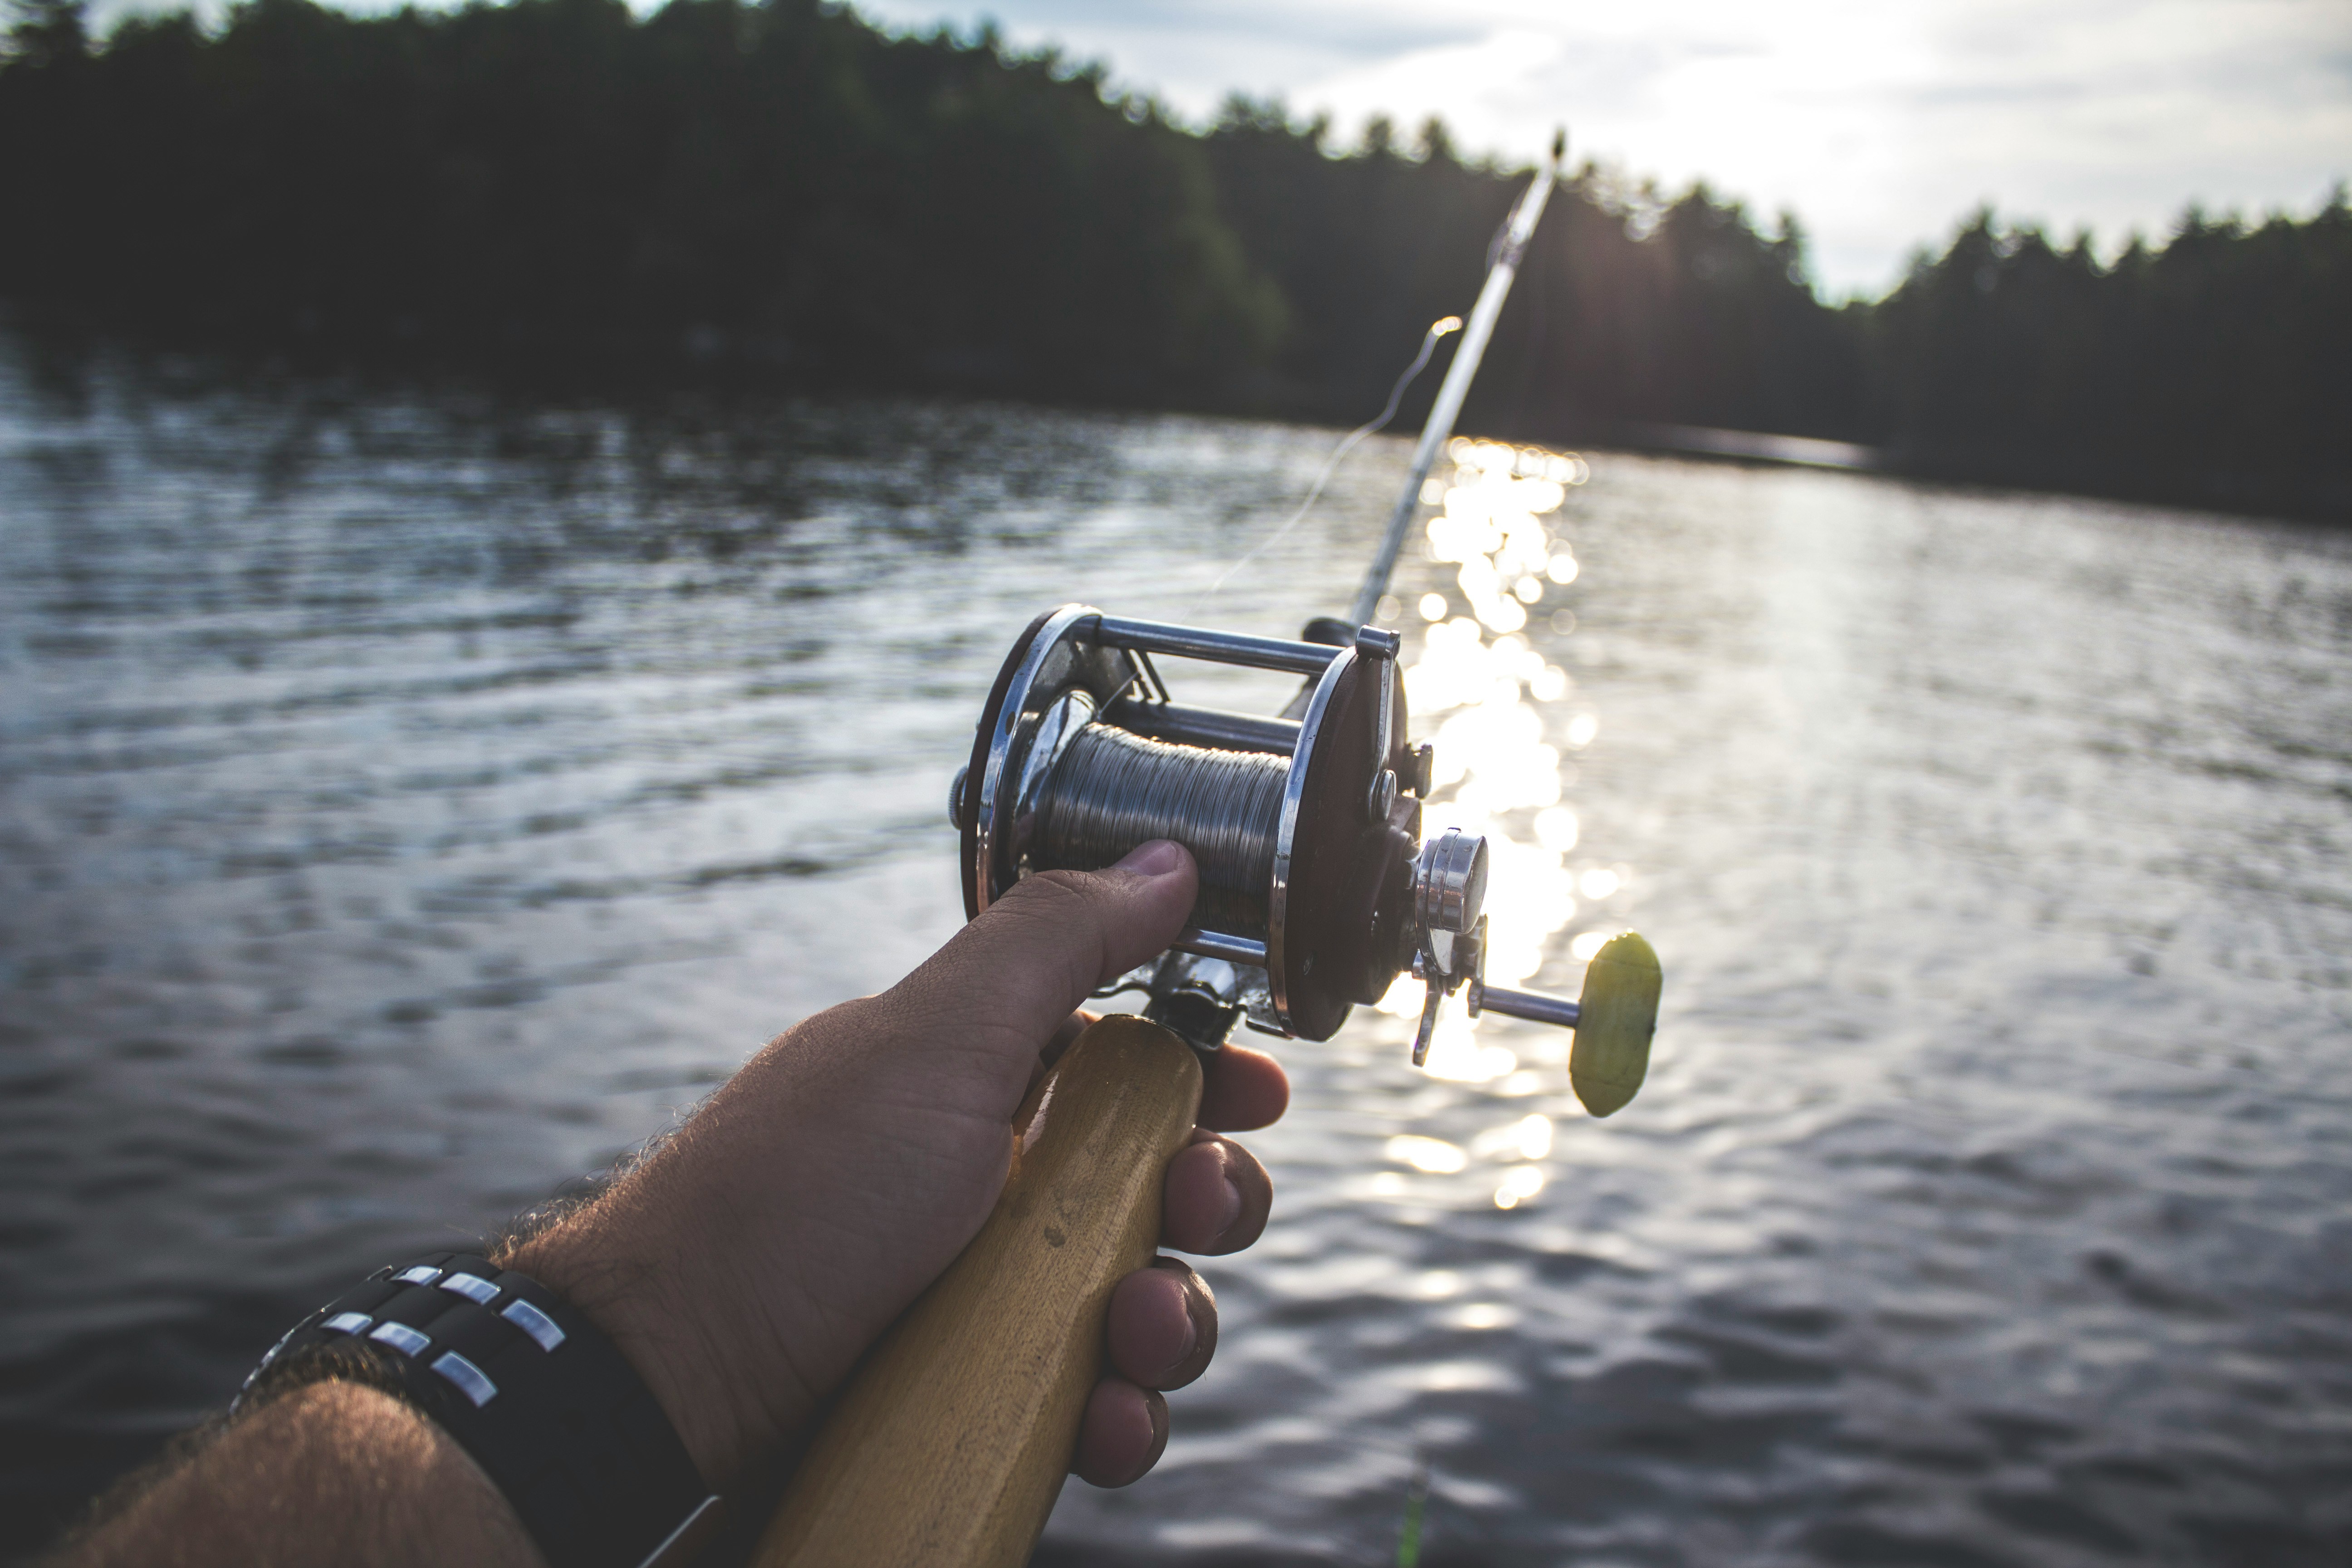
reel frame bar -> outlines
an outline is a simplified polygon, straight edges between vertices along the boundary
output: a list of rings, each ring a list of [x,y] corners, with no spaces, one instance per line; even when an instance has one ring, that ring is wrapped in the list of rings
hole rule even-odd
[[[1084,634],[1099,645],[1148,654],[1160,653],[1209,662],[1318,677],[1343,649],[1321,644],[1249,636],[1163,623],[1115,617],[1094,612],[1094,625]]]
[[[1170,945],[1171,950],[1238,965],[1266,968],[1268,959],[1266,944],[1249,939],[1187,926]]]
[[[1299,721],[1123,696],[1103,710],[1102,718],[1142,737],[1188,745],[1289,756],[1295,753],[1301,729]]]

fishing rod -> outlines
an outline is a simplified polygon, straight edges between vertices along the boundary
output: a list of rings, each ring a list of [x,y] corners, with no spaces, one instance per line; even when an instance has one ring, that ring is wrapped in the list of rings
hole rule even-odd
[[[1087,1026],[1034,1087],[1013,1121],[1006,1186],[977,1236],[862,1361],[789,1483],[751,1561],[760,1568],[1013,1568],[1028,1560],[1065,1480],[1087,1397],[1102,1373],[1104,1325],[1113,1288],[1155,1255],[1165,1164],[1194,1128],[1203,1067],[1239,1026],[1321,1042],[1408,973],[1426,987],[1412,1060],[1423,1064],[1445,1002],[1574,1030],[1569,1079],[1588,1111],[1604,1117],[1627,1104],[1644,1079],[1662,982],[1656,955],[1637,933],[1615,936],[1590,962],[1578,1000],[1486,984],[1487,841],[1453,827],[1424,839],[1423,815],[1434,784],[1433,748],[1409,742],[1398,634],[1370,626],[1435,453],[1445,442],[1565,151],[1559,141],[1497,238],[1485,285],[1416,451],[1414,468],[1349,622],[1320,617],[1296,641],[1120,617],[1082,604],[1045,610],[1018,637],[997,675],[950,796],[967,914],[975,917],[1028,874],[1102,868],[1153,838],[1186,845],[1200,873],[1192,917],[1169,949],[1097,993],[1142,992],[1141,1015],[1108,1014]],[[1181,660],[1300,676],[1300,698],[1270,718],[1180,702],[1159,667]]]
[[[1547,163],[1521,195],[1496,239],[1486,276],[1456,353],[1432,407],[1414,453],[1407,481],[1400,494],[1373,561],[1351,606],[1350,616],[1358,625],[1371,623],[1390,581],[1410,524],[1422,503],[1422,491],[1437,455],[1447,441],[1514,281],[1519,263],[1541,217],[1566,155],[1565,129],[1557,132]]]

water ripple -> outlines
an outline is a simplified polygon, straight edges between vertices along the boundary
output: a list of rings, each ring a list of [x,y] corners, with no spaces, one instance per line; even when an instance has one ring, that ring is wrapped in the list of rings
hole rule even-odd
[[[1589,463],[1465,447],[1427,552],[1396,584],[1423,733],[1444,732],[1454,810],[1509,837],[1496,876],[1530,983],[1571,990],[1593,941],[1637,924],[1666,959],[1665,1018],[1643,1096],[1597,1123],[1565,1092],[1561,1040],[1494,1017],[1450,1035],[1438,1079],[1403,1064],[1404,1020],[1369,1011],[1328,1047],[1289,1047],[1294,1112],[1255,1138],[1280,1194],[1265,1242],[1208,1268],[1226,1317],[1218,1365],[1183,1395],[1161,1471],[1127,1492],[1066,1491],[1040,1563],[1386,1563],[1417,1476],[1426,1476],[1429,1563],[1868,1564],[2342,1563],[2352,1552],[2352,1089],[2342,1070],[2352,1008],[2352,544],[2311,531],[2087,503],[1598,454]],[[478,395],[226,384],[103,356],[37,374],[0,342],[0,1429],[10,1446],[0,1550],[22,1549],[89,1489],[223,1398],[282,1324],[376,1262],[500,1220],[657,1130],[794,1016],[895,978],[961,918],[940,799],[1006,639],[1060,599],[1280,636],[1345,598],[1404,460],[1398,444],[1368,447],[1303,527],[1202,609],[1206,586],[1286,514],[1325,456],[1323,434],[1235,422],[891,403],[512,406]],[[1263,705],[1281,688],[1208,671],[1201,700]]]

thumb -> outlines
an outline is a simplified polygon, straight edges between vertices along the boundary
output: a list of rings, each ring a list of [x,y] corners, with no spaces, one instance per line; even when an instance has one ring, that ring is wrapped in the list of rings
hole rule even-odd
[[[1098,872],[1049,871],[1023,879],[894,989],[898,1004],[954,1024],[962,1036],[1000,1038],[1009,1061],[1026,1066],[1046,1039],[1097,987],[1165,948],[1183,926],[1194,902],[1198,879],[1191,854],[1173,841],[1157,840],[1136,848],[1116,865]]]

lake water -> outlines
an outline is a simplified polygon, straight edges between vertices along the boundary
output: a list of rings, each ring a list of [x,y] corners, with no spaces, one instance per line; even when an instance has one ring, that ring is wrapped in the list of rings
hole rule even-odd
[[[1571,994],[1593,940],[1634,925],[1664,956],[1665,1001],[1649,1086],[1607,1123],[1581,1117],[1563,1081],[1564,1037],[1493,1017],[1443,1042],[1434,1078],[1408,1068],[1403,1020],[1366,1011],[1332,1043],[1278,1047],[1297,1087],[1290,1118],[1250,1140],[1275,1173],[1276,1221],[1254,1252],[1211,1264],[1226,1331],[1158,1473],[1122,1493],[1066,1489],[1040,1563],[1388,1563],[1420,1476],[1425,1564],[2334,1564],[2352,1543],[2352,538],[2246,521],[1597,452],[1563,502],[1464,470],[1454,563],[1410,558],[1396,584],[1421,729],[1463,767],[1451,813],[1509,833],[1496,903],[1509,969]],[[1344,605],[1405,463],[1399,441],[1360,451],[1309,518],[1212,595],[1210,585],[1288,513],[1328,453],[1330,433],[1228,421],[878,402],[547,405],[312,382],[225,385],[192,366],[43,361],[0,342],[0,1551],[28,1550],[65,1509],[224,1399],[283,1325],[376,1264],[477,1234],[656,1131],[793,1018],[897,977],[960,921],[945,790],[1004,647],[1034,611],[1063,600],[1277,636]],[[1216,677],[1178,684],[1212,701],[1264,694]]]

